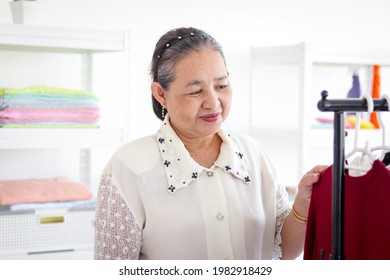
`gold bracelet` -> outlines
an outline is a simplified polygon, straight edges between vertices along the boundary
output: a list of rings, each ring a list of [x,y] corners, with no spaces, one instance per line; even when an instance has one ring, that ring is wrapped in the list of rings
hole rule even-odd
[[[308,218],[306,217],[304,217],[298,214],[295,209],[293,204],[292,211],[292,212],[295,218],[301,223],[307,223]]]

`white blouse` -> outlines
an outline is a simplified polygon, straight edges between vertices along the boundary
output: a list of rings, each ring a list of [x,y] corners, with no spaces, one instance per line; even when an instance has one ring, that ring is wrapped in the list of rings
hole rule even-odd
[[[95,259],[202,259],[280,259],[282,255],[280,246],[281,238],[280,234],[283,223],[291,208],[285,188],[277,184],[275,173],[261,145],[255,140],[244,134],[228,134],[222,129],[218,133],[223,141],[218,159],[211,168],[205,168],[194,161],[170,125],[168,115],[158,133],[123,145],[113,156],[103,172],[99,189],[96,213],[95,248]]]

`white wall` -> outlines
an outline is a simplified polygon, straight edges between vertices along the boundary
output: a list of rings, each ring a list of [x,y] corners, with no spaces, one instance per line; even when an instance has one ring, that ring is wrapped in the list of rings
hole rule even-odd
[[[134,128],[131,138],[136,138],[156,131],[159,123],[152,113],[150,97],[148,68],[154,45],[161,34],[172,28],[182,26],[192,26],[200,28],[212,34],[224,46],[234,91],[234,102],[230,116],[226,124],[229,129],[248,130],[249,114],[248,110],[250,83],[250,46],[296,43],[304,41],[334,43],[344,43],[371,46],[390,47],[389,29],[390,25],[390,2],[386,0],[281,0],[199,0],[195,1],[179,0],[144,0],[140,1],[120,0],[38,0],[42,7],[43,14],[41,20],[44,25],[80,27],[129,29],[131,36],[131,66],[130,73],[132,94],[131,99],[130,126]],[[0,0],[0,23],[12,23],[9,0]],[[4,85],[7,81],[0,81],[0,86]],[[138,122],[142,116],[142,123]]]

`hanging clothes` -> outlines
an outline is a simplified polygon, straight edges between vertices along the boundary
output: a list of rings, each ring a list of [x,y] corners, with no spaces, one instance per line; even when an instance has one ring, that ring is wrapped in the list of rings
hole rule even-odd
[[[361,96],[361,91],[360,80],[358,74],[354,71],[353,75],[352,76],[352,85],[350,89],[347,94],[347,98],[360,98]],[[354,113],[350,112],[345,113],[348,115],[354,115]],[[347,124],[351,124],[347,118],[346,123]]]
[[[372,94],[372,98],[380,98],[380,66],[378,65],[374,65],[373,68],[373,75]],[[373,124],[375,129],[376,128],[380,128],[380,125],[377,117],[377,113],[376,112],[372,112],[371,114],[370,112],[370,120]]]
[[[387,152],[383,157],[382,162],[387,166],[389,166],[390,164],[390,152]]]
[[[361,91],[360,80],[358,74],[354,72],[352,78],[352,85],[350,90],[348,91],[347,98],[360,98],[361,96]]]
[[[380,160],[375,160],[370,170],[362,176],[354,177],[346,173],[344,179],[344,253],[345,259],[349,260],[390,259],[390,216],[390,212],[388,206],[388,202],[390,195],[390,172]],[[313,187],[311,202],[309,210],[303,259],[310,260],[329,259],[331,253],[332,225],[332,166],[324,170],[321,174],[320,180]]]

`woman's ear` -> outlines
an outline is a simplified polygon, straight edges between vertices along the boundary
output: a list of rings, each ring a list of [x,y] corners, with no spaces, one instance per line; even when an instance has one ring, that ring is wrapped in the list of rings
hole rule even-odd
[[[166,102],[165,93],[160,83],[154,82],[151,85],[151,90],[154,97],[164,108],[166,106]]]

